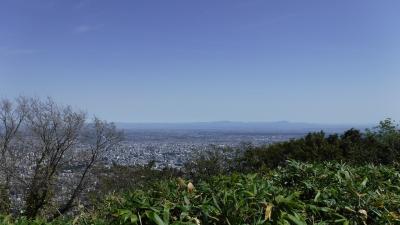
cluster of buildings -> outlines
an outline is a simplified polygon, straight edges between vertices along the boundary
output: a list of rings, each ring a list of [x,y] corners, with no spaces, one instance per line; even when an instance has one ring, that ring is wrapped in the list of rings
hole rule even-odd
[[[144,165],[153,160],[156,168],[170,167],[177,168],[182,167],[184,163],[188,161],[196,154],[202,151],[211,150],[216,147],[236,147],[246,143],[257,146],[269,144],[297,137],[297,134],[273,134],[251,133],[237,133],[215,132],[201,132],[189,131],[169,132],[161,133],[158,131],[153,134],[149,132],[145,133],[135,133],[137,134],[128,133],[128,138],[123,142],[113,151],[108,152],[103,158],[103,162],[107,164],[130,165]]]
[[[152,161],[157,169],[168,167],[173,168],[181,168],[197,154],[203,151],[212,150],[216,148],[233,147],[238,147],[245,143],[257,146],[278,142],[298,137],[300,135],[290,134],[274,134],[252,133],[239,133],[192,131],[164,131],[130,132],[127,130],[125,140],[118,145],[116,149],[106,152],[101,159],[102,163],[106,165],[124,165],[128,166],[137,165],[145,165]],[[66,155],[69,160],[62,164],[62,168],[55,181],[59,187],[56,201],[63,201],[65,197],[70,195],[71,188],[75,187],[86,164],[90,155],[85,155],[89,148],[85,145],[81,145],[76,147],[73,152],[69,152],[70,156]],[[18,166],[18,169],[22,179],[28,182],[34,169],[33,164],[34,152],[24,153],[25,162]],[[15,206],[14,210],[21,209],[25,198],[25,186],[16,183],[11,191],[11,200]],[[89,176],[94,184],[98,181]]]

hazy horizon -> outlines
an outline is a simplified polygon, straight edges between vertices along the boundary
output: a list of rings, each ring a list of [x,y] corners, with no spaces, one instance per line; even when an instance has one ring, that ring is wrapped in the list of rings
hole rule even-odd
[[[332,126],[339,125],[374,125],[379,123],[381,121],[377,121],[374,123],[324,123],[314,122],[292,121],[285,120],[275,121],[235,121],[225,120],[222,120],[218,121],[182,121],[178,122],[172,121],[167,122],[159,121],[134,121],[130,122],[122,121],[111,121],[115,123],[138,124],[203,124],[212,123],[216,124],[231,123],[253,124],[272,124],[277,123],[296,124],[300,124],[321,125],[334,125]]]
[[[328,124],[375,124],[386,118],[400,119],[400,63],[400,2],[363,0],[343,1],[265,1],[257,0],[185,1],[181,0],[161,1],[123,1],[113,2],[102,0],[41,1],[5,0],[0,3],[0,97],[14,98],[19,95],[44,97],[51,96],[57,102],[79,108],[109,121],[139,123],[179,123],[223,121],[292,121]]]

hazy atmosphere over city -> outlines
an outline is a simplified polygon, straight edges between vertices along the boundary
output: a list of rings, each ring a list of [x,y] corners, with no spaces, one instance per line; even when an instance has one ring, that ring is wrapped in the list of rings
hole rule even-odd
[[[126,1],[84,0],[40,0],[36,1],[18,0],[4,0],[0,6],[0,97],[15,97],[21,95],[44,97],[49,96],[61,103],[68,104],[110,121],[123,122],[187,122],[210,121],[290,121],[320,123],[345,123],[370,124],[387,117],[399,118],[400,104],[394,104],[400,99],[400,28],[400,2],[392,0],[384,1],[361,0],[317,1],[210,0],[194,1]]]
[[[0,225],[278,225],[375,225],[400,224],[400,0],[115,0],[0,0]]]

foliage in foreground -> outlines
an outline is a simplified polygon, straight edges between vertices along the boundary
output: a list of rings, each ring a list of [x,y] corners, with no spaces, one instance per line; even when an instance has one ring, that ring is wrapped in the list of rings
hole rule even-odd
[[[121,195],[110,195],[100,207],[91,212],[87,211],[70,220],[55,220],[51,224],[155,224],[159,225],[174,224],[305,224],[400,224],[400,177],[399,168],[395,166],[377,166],[369,165],[356,167],[338,163],[310,164],[290,161],[286,166],[256,174],[234,174],[230,176],[216,176],[211,178],[206,182],[196,183],[193,191],[187,189],[187,184],[174,180],[163,180],[155,183],[149,188],[134,191]],[[15,224],[27,224],[25,220],[21,219]],[[8,222],[4,219],[2,224],[13,224]],[[37,220],[36,224],[45,224]]]
[[[92,208],[78,207],[77,216],[60,218],[48,223],[43,219],[28,220],[24,217],[0,217],[0,224],[171,224],[329,224],[400,224],[400,177],[399,173],[400,145],[400,129],[390,120],[384,120],[377,128],[364,132],[352,129],[339,136],[335,134],[327,136],[322,132],[309,134],[303,138],[261,147],[246,146],[243,150],[237,149],[221,149],[226,152],[212,151],[195,158],[181,170],[167,168],[163,170],[154,170],[151,165],[135,167],[114,166],[97,170],[100,179],[92,197],[96,207]],[[182,176],[192,181],[195,185],[195,191],[187,191],[188,180],[183,185],[183,180],[177,181],[177,176]],[[325,160],[341,161],[346,163],[330,163]]]
[[[359,130],[353,129],[348,130],[341,134],[332,134],[328,135],[323,132],[311,133],[301,138],[265,146],[251,148],[245,151],[243,155],[240,159],[239,165],[235,165],[235,169],[239,168],[248,171],[255,171],[260,168],[265,167],[273,168],[279,165],[285,164],[287,159],[291,159],[299,161],[308,162],[341,161],[356,165],[363,165],[368,163],[389,165],[400,161],[400,129],[391,118],[380,122],[378,126],[370,130],[367,129],[364,133]]]
[[[223,174],[228,175],[235,172],[244,173],[256,173],[267,168],[273,169],[279,166],[284,166],[288,160],[294,160],[303,162],[320,163],[327,161],[345,162],[351,165],[357,165],[357,166],[370,164],[381,165],[393,165],[400,162],[400,128],[391,118],[380,122],[378,126],[372,129],[368,129],[364,132],[356,129],[351,129],[346,131],[342,134],[327,134],[322,131],[320,132],[309,133],[303,137],[273,144],[261,146],[246,145],[236,148],[225,148],[221,149],[217,148],[212,151],[202,152],[199,156],[195,156],[193,160],[185,164],[183,171],[187,177],[196,181],[207,180],[210,176]]]

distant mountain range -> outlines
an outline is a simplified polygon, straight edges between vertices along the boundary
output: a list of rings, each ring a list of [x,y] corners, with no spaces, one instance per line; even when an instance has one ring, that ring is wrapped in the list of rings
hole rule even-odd
[[[205,130],[222,131],[255,132],[287,133],[302,133],[322,130],[328,133],[338,132],[339,133],[351,128],[361,129],[362,130],[375,126],[371,124],[321,124],[313,123],[291,122],[286,121],[268,122],[243,122],[221,121],[216,122],[199,122],[177,123],[126,123],[120,122],[116,123],[116,126],[121,129],[132,130]]]

